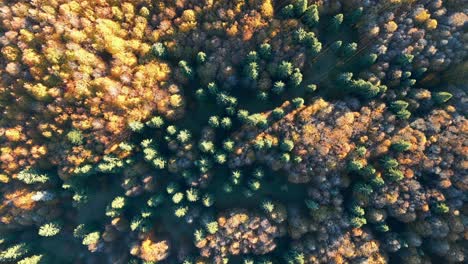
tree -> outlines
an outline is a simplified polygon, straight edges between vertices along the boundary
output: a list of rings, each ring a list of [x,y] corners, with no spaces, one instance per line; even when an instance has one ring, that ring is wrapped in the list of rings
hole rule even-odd
[[[400,140],[398,141],[393,143],[391,146],[394,150],[398,152],[402,152],[406,151],[410,149],[412,145],[411,142],[409,142],[404,140]]]
[[[201,51],[199,52],[198,52],[197,56],[197,60],[198,64],[204,64],[206,61],[207,56],[206,53],[205,53]]]
[[[145,124],[152,128],[161,128],[164,124],[164,120],[163,118],[159,116],[154,116],[156,117],[153,117]]]
[[[280,94],[284,92],[285,88],[285,83],[281,81],[276,81],[278,82],[275,82],[272,89],[273,93],[278,94]]]
[[[218,228],[218,223],[215,221],[211,222],[210,222],[206,224],[206,230],[211,234],[215,234],[218,230],[219,226]]]
[[[446,92],[438,92],[433,95],[434,100],[437,104],[441,104],[445,103],[453,97],[454,96],[450,93]]]
[[[267,43],[263,43],[262,45],[261,43],[259,50],[259,54],[262,59],[269,59],[271,56],[272,52],[271,45]]]
[[[281,11],[282,15],[286,18],[292,18],[294,15],[294,5],[290,4],[288,5],[286,5]]]
[[[224,117],[223,119],[222,117],[221,123],[221,127],[227,130],[228,129],[230,129],[232,125],[232,122],[230,118],[228,117]]]
[[[259,71],[258,73],[259,68],[258,64],[255,62],[250,62],[247,66],[245,70],[245,73],[247,77],[251,80],[257,80],[257,79],[259,75]]]
[[[213,128],[215,128],[219,127],[220,123],[219,118],[218,116],[211,116],[208,121],[209,125]]]
[[[40,264],[43,259],[43,255],[35,255],[28,257],[21,260],[16,264]]]
[[[214,145],[212,141],[211,141],[204,140],[199,143],[199,148],[202,152],[207,153],[214,153]]]
[[[317,85],[315,84],[310,84],[305,87],[305,91],[308,93],[312,93],[316,91],[317,89]]]
[[[294,72],[291,77],[291,83],[293,87],[298,87],[302,82],[303,77],[302,73],[301,73],[299,68],[295,68]]]
[[[285,113],[283,109],[278,107],[279,108],[276,108],[272,111],[272,115],[274,119],[278,120],[284,117]]]
[[[357,43],[353,42],[352,43],[348,43],[341,47],[341,53],[343,57],[350,57],[356,53],[358,47]]]
[[[177,136],[177,140],[182,143],[185,143],[189,141],[191,137],[191,135],[189,131],[187,130],[183,130],[179,131],[179,132]]]
[[[356,217],[352,218],[350,222],[351,226],[353,226],[355,228],[359,228],[366,224],[367,224],[367,222],[365,218],[361,217]]]
[[[307,9],[307,0],[295,0],[294,5],[294,10],[296,17],[300,17]]]
[[[186,77],[191,78],[193,77],[193,69],[189,66],[187,62],[183,60],[180,60],[178,64],[182,72]]]
[[[166,56],[167,55],[165,46],[161,43],[160,42],[153,44],[153,46],[151,48],[151,54],[157,58],[165,58]]]
[[[292,74],[293,70],[293,66],[290,62],[284,61],[282,61],[278,66],[277,70],[277,74],[278,78],[282,79],[286,79],[287,78]]]
[[[227,139],[229,140],[224,141],[223,144],[223,149],[227,151],[228,152],[232,152],[234,148],[235,144],[235,142],[231,140]]]
[[[187,200],[191,202],[195,202],[198,201],[199,197],[199,195],[198,190],[194,188],[190,188],[190,189],[186,191]]]
[[[9,262],[13,263],[13,261],[23,256],[29,252],[29,249],[25,243],[19,243],[21,244],[16,244],[0,252],[0,261],[3,262]]]
[[[312,5],[307,8],[307,9],[304,13],[303,17],[303,21],[307,26],[311,28],[317,25],[319,21],[319,15],[318,6],[315,4]]]
[[[40,236],[47,237],[51,237],[57,235],[61,230],[61,226],[57,223],[53,222],[42,225],[39,229],[38,233]]]
[[[209,194],[205,194],[202,200],[203,205],[206,207],[210,207],[214,204],[214,200],[213,196]]]
[[[184,194],[182,192],[178,192],[176,193],[172,196],[172,200],[174,204],[179,204],[184,198]]]
[[[46,174],[42,174],[37,171],[33,169],[26,169],[21,171],[16,175],[17,179],[27,184],[45,183],[49,181],[50,181],[50,176]]]
[[[344,18],[343,14],[339,13],[340,14],[336,14],[332,19],[331,23],[332,31],[337,31],[343,22],[343,18]]]
[[[293,106],[297,109],[297,108],[301,108],[304,104],[304,99],[299,97],[297,98],[295,98],[291,101]]]
[[[283,140],[280,146],[281,150],[285,152],[290,152],[294,147],[294,142],[291,140],[286,139],[284,140]]]
[[[93,232],[88,234],[83,238],[82,243],[84,245],[88,245],[95,244],[99,241],[100,237],[100,232]]]
[[[83,142],[84,138],[82,132],[78,130],[74,129],[69,132],[68,131],[67,135],[66,135],[69,142],[74,145],[81,145]]]

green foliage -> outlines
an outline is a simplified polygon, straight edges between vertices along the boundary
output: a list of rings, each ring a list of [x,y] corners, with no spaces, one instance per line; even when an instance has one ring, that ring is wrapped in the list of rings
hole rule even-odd
[[[402,152],[406,151],[410,149],[412,145],[411,142],[406,141],[402,140],[399,140],[399,141],[392,143],[391,148],[398,152]]]
[[[71,144],[76,145],[80,145],[83,143],[84,139],[84,137],[81,131],[74,129],[67,133],[67,139]]]
[[[300,17],[307,9],[307,0],[295,0],[294,5],[294,11],[297,17]]]
[[[276,108],[272,111],[272,115],[275,120],[279,120],[284,117],[285,113],[283,109],[281,108]]]
[[[376,229],[379,233],[380,232],[384,233],[390,231],[390,227],[387,225],[383,223],[378,225],[377,224]]]
[[[272,54],[272,50],[271,45],[267,43],[263,43],[262,45],[261,43],[259,50],[259,54],[262,59],[268,59],[270,58]]]
[[[301,108],[304,104],[304,99],[299,97],[297,98],[292,99],[292,101],[291,101],[294,108]]]
[[[272,90],[272,92],[276,94],[280,94],[284,92],[285,88],[285,83],[281,81],[278,81],[274,83]]]
[[[220,123],[219,117],[217,116],[211,116],[208,121],[209,125],[214,128],[215,128],[219,127]]]
[[[57,235],[61,230],[61,225],[60,225],[57,223],[53,222],[42,225],[39,229],[38,233],[40,236],[47,237],[51,237]]]
[[[176,204],[181,203],[184,198],[184,194],[181,192],[177,192],[179,193],[175,193],[172,198],[173,203]]]
[[[202,202],[205,207],[211,207],[214,203],[214,198],[213,196],[209,194],[205,194],[203,197]]]
[[[181,207],[177,207],[174,213],[175,216],[179,218],[184,217],[188,212],[188,207],[186,206],[179,206]]]
[[[23,259],[17,262],[19,263],[16,264],[38,264],[43,263],[43,255],[34,255]]]
[[[37,171],[33,169],[27,169],[21,171],[16,175],[17,179],[27,184],[45,183],[50,181],[50,176],[46,174],[42,174]]]
[[[289,77],[293,72],[293,67],[292,63],[286,61],[282,61],[278,66],[277,70],[277,74],[278,78],[283,79],[285,79]]]
[[[163,118],[159,116],[154,116],[156,117],[152,117],[148,122],[145,123],[150,127],[155,128],[161,128],[164,124],[164,120]]]
[[[153,44],[153,46],[151,48],[151,54],[157,58],[164,58],[167,54],[165,46],[161,43],[160,42]]]
[[[195,202],[199,200],[199,194],[198,190],[194,188],[191,188],[186,191],[187,200],[191,202]]]
[[[245,73],[247,77],[251,80],[257,80],[259,75],[259,67],[257,63],[255,62],[250,62],[247,66],[245,70]]]
[[[177,140],[181,143],[186,143],[190,140],[191,136],[191,133],[187,130],[183,130],[179,131],[179,132],[177,136]]]
[[[294,5],[290,4],[288,5],[286,5],[281,11],[282,15],[286,18],[290,18],[294,17]]]
[[[228,139],[223,142],[223,149],[227,151],[228,152],[232,152],[234,148],[235,144],[235,142],[231,140]]]
[[[316,91],[317,89],[317,85],[315,84],[310,84],[305,87],[305,91],[308,93],[312,93]]]
[[[367,224],[367,220],[365,218],[361,217],[356,217],[352,218],[350,222],[351,226],[356,227],[354,228],[359,228],[366,224]]]
[[[403,179],[404,177],[404,173],[397,169],[388,169],[390,170],[386,171],[385,175],[389,180],[394,181],[399,181]]]
[[[303,76],[301,72],[300,73],[300,69],[296,68],[295,68],[294,72],[291,77],[291,85],[294,87],[298,87],[302,82]]]
[[[229,117],[225,117],[221,119],[221,127],[227,130],[231,128],[232,126],[232,122],[230,118]]]
[[[99,241],[100,237],[100,232],[93,232],[88,234],[83,238],[82,243],[84,245],[88,245],[95,244]]]
[[[247,123],[251,126],[255,126],[259,128],[265,128],[268,126],[268,122],[266,118],[263,114],[259,113],[260,114],[254,114],[249,116],[247,120]]]
[[[438,93],[434,93],[433,96],[434,101],[438,104],[442,104],[445,103],[450,100],[453,96],[451,93],[445,92],[436,92]]]
[[[339,13],[341,14],[336,14],[332,19],[331,23],[332,31],[337,31],[340,27],[343,22],[344,17],[343,14]]]
[[[435,205],[433,208],[434,212],[438,214],[445,214],[449,212],[450,210],[450,209],[447,205],[446,203],[440,202],[436,204]]]
[[[309,27],[313,27],[317,25],[319,21],[319,14],[318,7],[316,4],[312,4],[314,5],[309,6],[305,12],[304,13],[303,18],[303,22]]]
[[[19,243],[21,244],[16,244],[0,252],[0,261],[3,262],[12,262],[23,256],[29,252],[29,249],[25,243]]]
[[[217,222],[215,221],[211,222],[210,222],[206,224],[206,230],[211,234],[215,234],[217,232],[219,227]]]
[[[288,153],[283,153],[280,158],[281,161],[285,163],[288,163],[290,160],[290,154]]]
[[[353,42],[351,43],[347,43],[343,46],[341,48],[341,55],[344,57],[350,57],[356,53],[358,47],[357,43]]]
[[[144,126],[144,124],[142,122],[138,121],[132,121],[128,123],[128,126],[131,131],[136,132],[141,132],[143,130]]]
[[[212,141],[211,141],[204,140],[199,143],[199,148],[201,152],[206,153],[214,153],[214,145]]]
[[[193,77],[193,69],[189,66],[187,62],[183,60],[180,60],[178,64],[182,72],[186,77],[191,78]]]
[[[285,152],[289,152],[293,150],[294,146],[294,142],[291,140],[286,139],[282,141],[280,145],[281,150]]]
[[[397,59],[397,63],[401,64],[402,65],[406,65],[411,64],[414,58],[414,55],[410,54],[401,54]]]
[[[204,64],[206,61],[207,56],[206,53],[200,51],[200,52],[197,53],[197,60],[198,64]]]

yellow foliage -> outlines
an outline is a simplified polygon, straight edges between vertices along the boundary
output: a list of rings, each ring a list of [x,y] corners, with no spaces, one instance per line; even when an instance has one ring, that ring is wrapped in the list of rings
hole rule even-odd
[[[21,40],[27,43],[31,42],[34,38],[34,34],[25,29],[21,29],[20,32],[20,40]]]
[[[20,50],[15,47],[11,46],[4,46],[1,51],[4,57],[9,61],[16,61],[18,58],[20,54]]]
[[[7,175],[5,174],[0,174],[0,182],[5,184],[9,182],[9,179]]]
[[[437,28],[438,24],[437,20],[435,19],[429,19],[428,21],[427,19],[426,25],[427,29],[432,30]]]
[[[78,44],[84,42],[87,38],[87,36],[85,32],[76,30],[72,30],[68,33],[67,37],[69,37],[71,41]]]
[[[48,88],[44,85],[40,83],[35,84],[33,85],[29,83],[28,83],[24,85],[25,89],[31,94],[38,100],[40,101],[49,99],[50,97],[48,93]]]
[[[386,25],[386,27],[387,31],[392,32],[396,31],[398,29],[398,25],[393,21],[389,21]]]
[[[188,22],[192,22],[196,21],[196,15],[195,11],[191,9],[186,9],[188,10],[184,10],[182,14],[182,20]]]
[[[23,62],[29,66],[39,65],[42,61],[41,56],[38,54],[32,49],[25,49],[23,53],[23,57],[22,58]]]
[[[15,128],[9,128],[5,130],[5,135],[8,140],[11,141],[15,142],[20,140],[21,138],[21,128],[17,127]],[[3,150],[2,151],[3,153]]]
[[[429,19],[430,17],[430,13],[427,12],[427,10],[422,10],[415,15],[415,20],[420,23],[422,23]]]
[[[274,9],[271,0],[265,0],[262,4],[261,9],[261,13],[263,17],[265,17],[269,18],[273,17],[274,11]]]
[[[176,95],[171,95],[169,101],[170,99],[170,103],[172,107],[176,108],[181,106],[182,102],[182,97],[178,94],[174,94]]]

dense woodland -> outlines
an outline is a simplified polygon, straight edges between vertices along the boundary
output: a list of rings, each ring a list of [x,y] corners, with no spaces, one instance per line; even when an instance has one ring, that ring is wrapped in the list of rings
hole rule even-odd
[[[462,0],[71,0],[0,0],[0,264],[98,264],[207,263],[274,264],[343,263],[363,264],[406,263],[411,264],[466,263],[468,256],[468,90],[467,81],[468,5]]]

